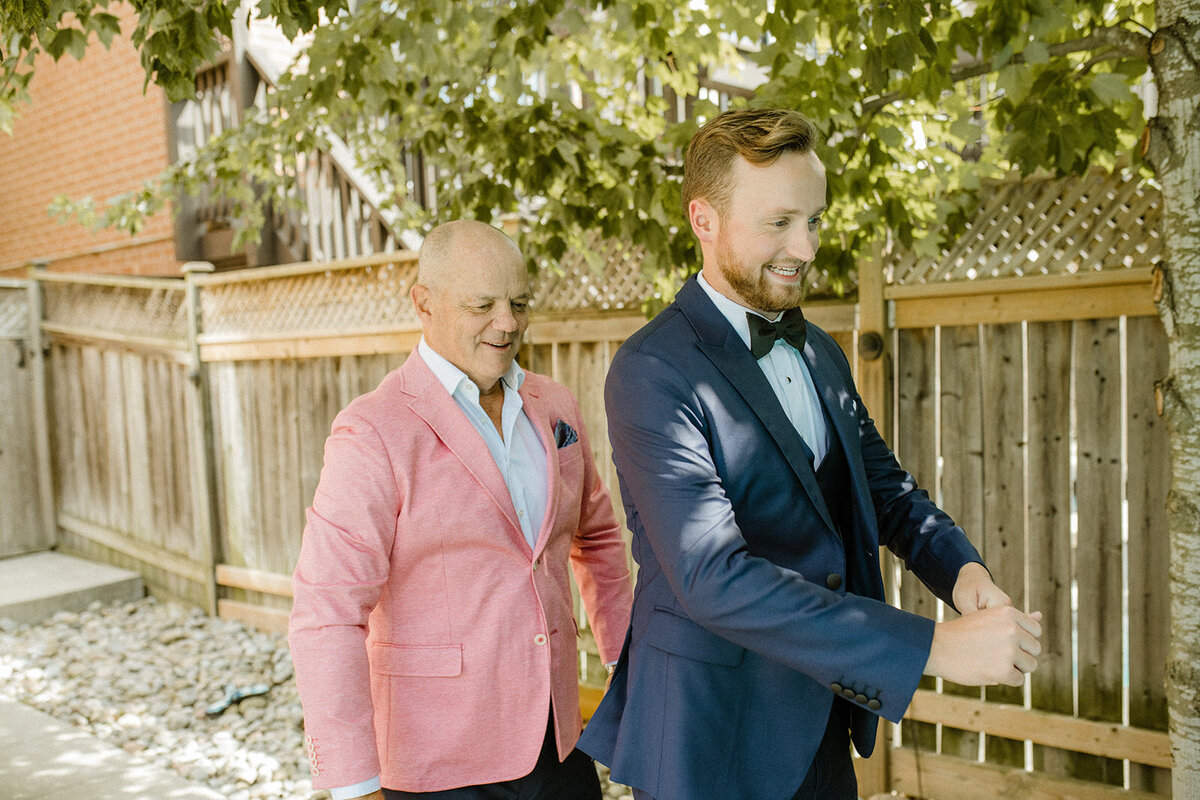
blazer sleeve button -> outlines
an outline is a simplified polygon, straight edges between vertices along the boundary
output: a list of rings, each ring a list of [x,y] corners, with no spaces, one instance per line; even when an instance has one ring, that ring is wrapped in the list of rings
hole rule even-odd
[[[830,684],[830,688],[835,694],[839,694],[843,691],[843,687],[839,683],[835,682]]]
[[[828,575],[825,582],[828,589],[835,591],[841,587],[842,583],[842,577],[835,573]]]
[[[877,711],[881,709],[882,704],[878,699],[874,699],[869,700],[867,704],[868,709],[873,711]]]
[[[855,693],[853,689],[849,688],[844,688],[841,695],[847,699],[854,699]]]
[[[867,696],[861,694],[857,694],[854,698],[855,702],[861,705],[866,704],[868,700]]]

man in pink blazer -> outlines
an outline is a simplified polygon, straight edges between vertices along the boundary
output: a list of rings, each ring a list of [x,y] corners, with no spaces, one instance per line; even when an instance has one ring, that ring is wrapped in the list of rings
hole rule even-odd
[[[303,708],[314,787],[332,789],[334,798],[387,798],[597,800],[601,795],[592,760],[574,748],[581,729],[577,676],[577,631],[567,566],[570,561],[604,663],[616,662],[626,632],[631,601],[626,551],[607,491],[598,477],[576,400],[566,388],[543,376],[524,371],[514,362],[528,319],[530,292],[523,257],[509,238],[491,226],[462,220],[438,227],[425,239],[411,296],[424,330],[417,350],[373,391],[354,400],[334,421],[293,580],[294,599],[289,638]]]

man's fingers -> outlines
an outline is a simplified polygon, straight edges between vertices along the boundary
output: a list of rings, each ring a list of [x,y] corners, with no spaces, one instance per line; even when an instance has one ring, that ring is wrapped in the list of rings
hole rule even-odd
[[[1018,614],[1017,619],[1018,624],[1033,637],[1040,638],[1042,632],[1042,628],[1040,622],[1042,618],[1042,613],[1038,611],[1030,614]]]

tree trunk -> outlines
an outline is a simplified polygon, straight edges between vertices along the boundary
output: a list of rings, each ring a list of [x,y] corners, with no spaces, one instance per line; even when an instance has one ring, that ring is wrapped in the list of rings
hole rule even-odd
[[[1174,767],[1172,785],[1175,800],[1200,800],[1200,0],[1157,0],[1156,31],[1149,48],[1159,91],[1157,116],[1149,122],[1146,152],[1161,182],[1164,204],[1161,233],[1164,238],[1163,291],[1159,307],[1170,344],[1170,373],[1163,386],[1164,411],[1171,437],[1173,479],[1168,501],[1170,548],[1171,639],[1166,678]]]

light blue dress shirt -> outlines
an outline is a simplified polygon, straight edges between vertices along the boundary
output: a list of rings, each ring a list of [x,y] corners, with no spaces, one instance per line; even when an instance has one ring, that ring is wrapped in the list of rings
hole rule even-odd
[[[807,365],[800,352],[779,338],[770,351],[757,362],[789,420],[814,454],[814,469],[820,464],[828,450],[828,429],[819,396]],[[701,272],[697,279],[698,283],[749,349],[750,345],[749,324],[746,317],[747,312],[762,316],[759,312],[746,308],[713,288]]]
[[[524,537],[532,551],[542,526],[548,500],[547,454],[543,443],[523,409],[523,401],[518,392],[525,378],[524,370],[514,361],[501,379],[504,395],[501,421],[502,437],[479,401],[479,389],[464,372],[433,350],[422,338],[417,347],[417,353],[452,397],[485,442],[508,487]],[[345,800],[362,796],[381,789],[380,780],[377,776],[359,784],[330,789],[332,800]]]

